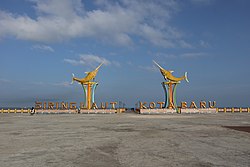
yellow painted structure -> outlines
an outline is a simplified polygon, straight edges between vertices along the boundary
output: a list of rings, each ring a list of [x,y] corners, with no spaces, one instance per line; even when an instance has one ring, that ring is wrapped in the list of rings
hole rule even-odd
[[[175,103],[176,104],[175,89],[178,83],[179,82],[175,82],[169,81],[171,82],[164,82],[161,84],[166,85],[167,85],[168,93],[168,99],[167,106],[165,106],[169,109],[176,109]]]
[[[86,101],[87,101],[86,107],[87,109],[91,109],[92,107],[93,92],[94,87],[92,86],[97,84],[97,82],[88,82],[82,85],[85,85],[87,88],[87,97]]]
[[[85,72],[87,75],[83,78],[79,79],[81,78],[77,78],[73,76],[75,75],[72,73],[73,77],[72,78],[72,83],[75,81],[79,82],[80,84],[84,84],[90,82],[95,79],[96,76],[100,67],[101,67],[103,63],[101,63],[96,69],[90,72]]]
[[[71,75],[73,75],[72,80],[72,84],[75,81],[81,84],[84,90],[85,98],[85,106],[88,110],[92,108],[92,104],[94,103],[94,92],[98,83],[96,82],[94,82],[94,80],[97,74],[99,69],[102,65],[104,63],[101,63],[97,68],[90,72],[85,72],[87,75],[83,78],[78,78],[74,77],[74,74]]]
[[[157,66],[160,70],[160,71],[163,76],[165,80],[167,80],[171,81],[175,83],[179,83],[180,81],[185,79],[188,83],[189,82],[187,76],[187,72],[185,72],[185,75],[179,78],[176,77],[171,74],[175,71],[169,71],[161,67],[159,64],[154,61],[153,61]]]

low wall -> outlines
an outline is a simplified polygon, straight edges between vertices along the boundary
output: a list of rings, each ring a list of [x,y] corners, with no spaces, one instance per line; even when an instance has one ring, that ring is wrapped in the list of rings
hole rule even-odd
[[[206,108],[208,109],[178,109],[178,113],[177,110],[171,109],[138,109],[137,112],[139,114],[171,114],[184,113],[182,114],[188,113],[186,114],[191,113],[204,113],[206,114],[217,113],[217,112],[216,108],[212,109],[210,108]]]
[[[240,108],[242,107],[238,108],[234,107],[232,108],[217,108],[217,112],[226,112],[224,113],[229,112],[233,112],[231,113],[237,112],[241,112],[239,113],[244,112],[248,112],[249,113],[250,112],[250,108],[249,107],[247,108]]]
[[[115,109],[92,109],[88,110],[80,110],[80,113],[85,114],[112,114],[117,113],[119,112]]]
[[[98,109],[92,110],[94,109],[88,110],[83,110],[83,109],[79,111],[75,109],[76,110],[58,110],[54,109],[54,110],[43,109],[35,110],[35,113],[42,114],[59,114],[63,113],[72,114],[82,113],[83,114],[99,114],[104,113],[102,114],[111,113],[122,113],[126,110],[123,108],[121,109]],[[212,109],[210,108],[204,109],[198,108],[200,109],[178,109],[178,113],[218,113],[216,112],[225,113],[250,113],[250,109],[249,107],[247,108],[217,108]],[[135,112],[139,114],[172,114],[177,113],[177,111],[172,109],[136,109]],[[30,109],[0,109],[0,113],[30,113],[33,111]]]
[[[31,110],[29,109],[2,109],[1,108],[0,113],[30,113]]]
[[[172,109],[139,109],[137,113],[142,114],[173,114],[177,113],[176,110]]]
[[[38,114],[108,114],[117,113],[117,110],[115,109],[91,109],[87,110],[83,109],[79,110],[76,109],[72,110],[35,110],[35,113]]]
[[[47,110],[40,109],[39,110],[35,110],[35,113],[38,114],[77,114],[78,113],[77,110],[51,110],[45,109]]]
[[[187,114],[190,113],[191,114],[192,113],[196,113],[209,114],[213,114],[217,113],[217,109],[215,108],[211,109],[213,108],[209,108],[203,109],[204,108],[201,108],[197,109],[182,109],[181,108],[180,113],[184,113],[182,114],[187,113]]]

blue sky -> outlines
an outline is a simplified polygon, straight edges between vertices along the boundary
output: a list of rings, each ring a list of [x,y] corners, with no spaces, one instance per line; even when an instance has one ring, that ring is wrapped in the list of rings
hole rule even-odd
[[[106,62],[99,71],[96,79],[99,83],[96,93],[96,103],[110,101],[122,101],[128,106],[132,108],[137,101],[151,102],[164,101],[164,94],[161,84],[164,80],[159,71],[152,62],[153,59],[167,69],[174,70],[174,75],[178,77],[183,75],[187,70],[190,83],[183,82],[179,85],[177,95],[178,101],[196,101],[197,103],[201,100],[215,100],[219,106],[249,106],[250,92],[250,79],[249,75],[250,49],[250,1],[246,0],[157,0],[119,0],[115,1],[109,0],[26,0],[0,0],[0,107],[18,107],[33,106],[35,101],[74,101],[79,102],[83,100],[82,89],[79,84],[70,85],[72,73],[81,78],[85,76],[84,72],[94,69],[100,62]]]

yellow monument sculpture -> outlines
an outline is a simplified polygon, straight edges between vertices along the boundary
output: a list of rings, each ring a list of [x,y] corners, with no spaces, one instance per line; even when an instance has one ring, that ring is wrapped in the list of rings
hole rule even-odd
[[[163,109],[164,108],[173,109],[177,109],[176,96],[176,89],[178,83],[179,85],[180,81],[185,80],[188,82],[189,82],[187,76],[187,72],[185,72],[184,76],[178,78],[172,75],[172,73],[175,71],[169,71],[163,68],[157,63],[154,61],[153,61],[157,66],[160,70],[160,71],[164,78],[167,82],[162,82],[162,85],[164,89],[165,95],[165,101]],[[166,87],[167,84],[167,89]]]
[[[72,80],[71,85],[75,81],[82,85],[84,91],[85,99],[85,103],[86,109],[91,109],[92,105],[94,102],[94,93],[96,88],[98,84],[98,83],[94,81],[99,69],[103,64],[102,62],[96,69],[90,72],[85,72],[87,75],[83,78],[76,78],[72,72]]]

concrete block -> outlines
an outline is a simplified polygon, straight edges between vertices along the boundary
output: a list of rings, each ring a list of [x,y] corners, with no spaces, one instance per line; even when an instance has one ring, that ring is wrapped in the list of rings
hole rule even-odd
[[[140,109],[139,112],[141,114],[173,114],[177,113],[176,110],[170,109]]]

